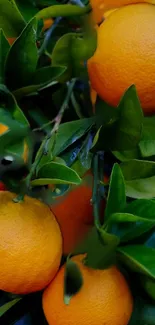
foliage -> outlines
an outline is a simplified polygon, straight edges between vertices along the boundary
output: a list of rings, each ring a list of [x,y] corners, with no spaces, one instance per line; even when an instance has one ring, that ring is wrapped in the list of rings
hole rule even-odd
[[[94,209],[94,226],[90,233],[73,254],[79,252],[88,254],[83,261],[88,266],[101,269],[117,261],[121,267],[129,276],[131,283],[136,283],[132,290],[135,298],[135,309],[130,325],[142,324],[146,323],[153,324],[155,311],[152,298],[155,294],[149,293],[148,285],[142,285],[142,278],[149,281],[155,281],[154,257],[155,249],[154,233],[155,227],[155,137],[155,116],[145,117],[142,111],[135,86],[131,85],[126,91],[117,108],[112,108],[98,97],[94,106],[91,101],[86,61],[93,55],[97,45],[96,30],[90,20],[91,9],[87,0],[75,1],[74,5],[65,1],[49,0],[0,0],[0,8],[4,9],[0,19],[0,165],[1,169],[0,177],[7,189],[17,193],[17,200],[27,194],[40,198],[50,205],[54,194],[53,187],[76,185],[80,184],[84,173],[92,168],[94,179],[92,202]],[[41,307],[41,293],[23,297],[15,297],[8,293],[0,292],[0,320],[2,324],[8,325],[12,324],[21,325],[23,318],[24,325],[46,324]],[[72,279],[72,291],[67,286],[69,281],[65,281],[65,298],[68,303],[71,298],[80,288],[82,284],[82,278],[77,266],[72,263],[68,256],[66,271],[66,276]],[[100,222],[99,209],[103,196],[107,201],[104,217],[104,222]],[[103,178],[104,173],[111,177],[108,185],[104,183]],[[144,303],[144,311],[138,313]],[[52,22],[45,20],[55,17]],[[51,22],[51,26],[46,27],[47,22]],[[69,298],[66,292],[70,292]]]

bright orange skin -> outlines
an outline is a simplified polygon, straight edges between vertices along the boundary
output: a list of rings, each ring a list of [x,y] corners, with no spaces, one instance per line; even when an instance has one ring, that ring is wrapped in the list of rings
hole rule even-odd
[[[108,11],[112,9],[118,8],[121,7],[132,4],[143,3],[148,3],[155,4],[155,0],[90,0],[91,5],[93,10],[93,16],[96,23],[101,23],[104,17],[104,14]]]
[[[62,238],[59,226],[54,216],[48,207],[36,199],[25,196],[24,202],[18,203],[14,203],[12,200],[16,195],[7,191],[0,191],[0,223],[1,227],[0,240],[0,257],[1,261],[0,272],[0,289],[6,291],[17,294],[24,294],[40,290],[46,287],[54,277],[59,267],[62,254]]]
[[[16,38],[14,37],[10,38],[7,38],[9,44],[11,45],[15,42]]]
[[[148,4],[136,4],[134,5],[129,5],[114,11],[101,25],[98,29],[98,44],[96,52],[90,60],[88,60],[88,71],[92,88],[99,94],[99,96],[109,104],[113,106],[117,106],[122,96],[129,86],[133,84],[136,86],[142,107],[145,114],[151,114],[155,112],[155,28],[155,6]]]
[[[84,282],[82,287],[78,293],[72,297],[69,305],[65,305],[63,300],[64,276],[64,265],[59,271],[54,279],[44,292],[43,297],[43,308],[45,316],[49,325],[92,325],[96,324],[105,325],[127,325],[131,316],[133,308],[133,299],[127,283],[124,277],[116,267],[114,266],[104,270],[97,270],[91,269],[83,265],[81,255],[72,258],[79,266],[82,273]]]
[[[93,207],[91,203],[93,181],[93,177],[91,173],[86,173],[88,174],[84,176],[82,184],[79,186],[74,186],[61,197],[61,199],[56,200],[55,203],[50,207],[54,215],[55,215],[60,227],[62,233],[63,239],[63,251],[65,255],[73,251],[76,246],[87,234],[93,225],[94,224],[93,211]],[[105,206],[105,202],[103,202],[102,207],[102,212]]]

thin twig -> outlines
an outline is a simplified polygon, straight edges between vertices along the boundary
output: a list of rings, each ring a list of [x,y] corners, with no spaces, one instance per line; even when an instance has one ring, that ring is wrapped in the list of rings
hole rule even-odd
[[[53,128],[47,137],[46,142],[44,148],[44,154],[47,154],[48,150],[48,145],[51,138],[53,134],[57,132],[62,119],[63,115],[65,111],[68,107],[68,105],[73,89],[75,85],[76,79],[71,79],[73,80],[69,83],[68,87],[68,91],[65,99],[62,105],[58,114],[55,119],[55,123]]]
[[[43,43],[41,47],[38,52],[38,55],[41,56],[46,49],[49,41],[53,32],[59,23],[61,21],[62,17],[57,17],[54,22],[52,26],[50,27],[46,33]]]
[[[100,187],[99,170],[99,154],[98,152],[94,155],[93,162],[93,174],[94,178],[93,182],[93,191],[92,200],[94,216],[94,222],[97,229],[99,229],[101,227],[100,216],[100,203],[101,199],[100,194]]]

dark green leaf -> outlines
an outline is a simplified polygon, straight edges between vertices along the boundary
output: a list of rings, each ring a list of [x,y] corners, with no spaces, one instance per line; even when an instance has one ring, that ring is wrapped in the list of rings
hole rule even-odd
[[[18,9],[14,0],[2,0],[0,1],[1,11],[2,13],[0,17],[0,28],[3,29],[4,32],[7,37],[15,37],[19,36],[19,35],[24,27],[25,27],[25,22],[23,18]]]
[[[12,93],[8,90],[6,86],[2,84],[0,84],[0,107],[3,107],[7,111],[11,113],[12,117],[12,118],[25,125],[25,126],[29,126],[29,123],[24,114],[18,105]]]
[[[140,199],[134,201],[127,205],[123,213],[119,214],[115,214],[117,219],[117,217],[120,218],[120,214],[121,215],[121,219],[124,223],[113,222],[113,224],[108,225],[108,227],[109,231],[116,234],[120,237],[122,242],[127,242],[136,238],[146,233],[155,226],[155,203],[151,200],[144,199]],[[125,223],[128,222],[128,225]],[[126,220],[124,219],[126,216]],[[132,220],[133,217],[133,222]]]
[[[155,162],[151,161],[141,160],[132,159],[134,160],[131,160],[121,163],[120,166],[122,170],[124,178],[128,181],[138,179],[147,178],[155,175]]]
[[[154,264],[155,249],[151,248],[141,245],[127,245],[129,246],[120,247],[117,249],[119,253],[119,256],[121,260],[130,270],[149,276],[153,279],[155,279],[155,262]]]
[[[91,118],[87,118],[75,121],[64,123],[60,125],[57,135],[56,143],[54,148],[53,155],[53,156],[57,156],[69,146],[82,137],[85,133],[89,131],[89,130],[95,122],[95,118],[93,117]]]
[[[148,295],[150,297],[154,300],[155,300],[155,280],[154,280],[147,276],[143,276],[143,274],[140,278],[141,284],[145,291]]]
[[[118,243],[118,238],[109,234],[105,234],[104,230],[101,237],[101,234],[97,231],[96,227],[93,227],[85,238],[80,244],[77,248],[75,252],[79,254],[83,253],[87,254],[84,261],[86,266],[96,269],[103,269],[114,263],[115,257],[115,249]],[[104,236],[105,235],[103,239],[103,233],[104,232]],[[116,241],[117,238],[117,243]]]
[[[12,300],[0,307],[0,317],[4,314],[13,306],[18,302],[22,299],[21,298],[17,298],[17,299]]]
[[[35,1],[25,0],[16,0],[16,3],[18,7],[20,12],[24,18],[27,22],[34,17],[37,12],[39,11],[35,5]]]
[[[92,150],[95,151],[102,150],[123,151],[130,150],[136,147],[140,140],[141,139],[143,122],[143,116],[140,104],[135,87],[136,86],[131,86],[126,92],[122,98],[119,105],[118,110],[118,120],[111,119],[106,125],[104,125],[99,129],[98,134],[94,142]]]
[[[88,40],[78,36],[78,34],[74,33],[68,33],[59,38],[53,50],[52,55],[52,64],[55,65],[63,65],[67,67],[67,70],[64,76],[65,80],[70,79],[68,78],[80,76],[80,78],[83,73],[83,70],[85,70],[85,68],[82,62],[87,59],[93,54],[94,50],[95,47],[96,49],[96,44],[97,43],[93,42],[94,37],[92,37],[91,42],[91,44],[89,38]]]
[[[0,83],[3,83],[4,81],[4,77],[5,65],[6,57],[10,47],[8,42],[1,28],[0,31]]]
[[[150,199],[155,197],[155,176],[152,177],[143,179],[140,179],[128,181],[125,182],[126,192],[126,194],[128,197],[140,199],[139,198],[144,198]]]
[[[145,157],[150,157],[155,155],[155,127],[154,129],[155,121],[155,117],[153,116],[151,117],[145,117],[144,120],[142,136],[142,138],[139,144],[140,154],[141,152],[142,157],[147,158]]]
[[[77,185],[81,183],[81,180],[77,173],[72,169],[66,166],[59,163],[53,162],[49,162],[51,163],[47,163],[41,167],[38,171],[37,176],[39,178],[34,180],[30,183],[34,186],[38,185],[53,184],[75,184]]]
[[[141,157],[138,147],[138,145],[135,149],[127,151],[113,151],[114,156],[118,159],[123,162],[126,161],[133,159],[140,159]]]
[[[71,298],[77,293],[78,293],[81,288],[83,284],[83,277],[81,273],[80,269],[76,263],[77,262],[75,262],[69,258],[68,257],[66,264],[65,270],[64,285],[64,303],[67,305],[69,305]]]
[[[107,202],[105,212],[105,220],[107,220],[112,213],[120,212],[125,208],[126,202],[125,189],[125,185],[123,175],[121,170],[118,164],[115,164],[112,171],[110,179],[110,183],[109,188]]]
[[[16,98],[18,98],[18,100],[25,96],[29,95],[32,93],[34,93],[48,85],[49,86],[50,86],[52,82],[56,80],[63,74],[66,69],[65,67],[56,67],[52,66],[54,67],[44,67],[40,69],[36,70],[31,80],[31,85],[26,86],[22,88],[15,90],[13,93]]]
[[[22,32],[21,34],[11,47],[7,58],[6,65],[6,83],[8,87],[12,90],[14,90],[30,84],[32,78],[36,69],[38,58],[37,48],[36,43],[36,27],[37,29],[36,20],[34,19],[27,24],[25,28]],[[14,78],[11,77],[14,76]]]
[[[12,117],[8,112],[2,109],[0,109],[0,148],[1,152],[3,152],[5,147],[9,145],[10,144],[14,143],[23,137],[28,135],[29,131],[29,129],[27,125],[22,124],[14,119]]]

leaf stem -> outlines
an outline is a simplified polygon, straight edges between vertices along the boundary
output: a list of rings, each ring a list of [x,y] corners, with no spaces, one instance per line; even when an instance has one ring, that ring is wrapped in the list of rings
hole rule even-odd
[[[38,165],[43,155],[47,155],[48,151],[48,145],[51,138],[58,130],[60,124],[64,113],[67,108],[68,108],[68,104],[74,87],[76,82],[76,79],[71,79],[73,80],[69,83],[68,84],[68,91],[65,99],[62,105],[58,114],[52,122],[56,122],[55,123],[51,131],[45,138],[45,140],[43,144],[41,144],[41,146],[38,152],[37,159],[36,158],[33,164],[32,163],[31,169],[29,173],[25,179],[22,185],[21,193],[13,200],[15,203],[20,202],[24,200],[24,196],[26,193],[27,189],[29,189],[32,176],[35,174],[36,168]],[[41,128],[40,128],[41,130],[44,126]],[[47,122],[46,125],[47,127]]]
[[[94,177],[92,201],[93,206],[94,218],[94,222],[97,229],[99,230],[101,226],[100,217],[100,212],[99,212],[101,196],[100,195],[100,187],[99,170],[99,157],[100,155],[98,151],[94,156],[93,161],[93,173]]]
[[[57,17],[54,22],[52,26],[50,27],[46,33],[44,40],[41,47],[38,52],[38,55],[41,56],[46,49],[48,45],[48,43],[50,39],[52,34],[61,20],[63,18],[61,17]]]

